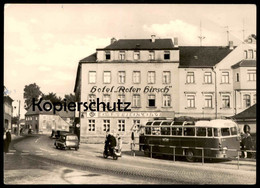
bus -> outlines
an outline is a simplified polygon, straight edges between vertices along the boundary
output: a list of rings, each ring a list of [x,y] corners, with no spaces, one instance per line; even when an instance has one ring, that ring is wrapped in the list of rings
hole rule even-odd
[[[144,127],[144,134],[140,136],[140,144],[143,151],[146,156],[158,155],[169,155],[182,156],[186,157],[187,161],[192,162],[201,157],[208,158],[227,159],[237,157],[238,153],[240,149],[240,136],[238,126],[234,121],[230,120],[226,120],[220,119],[212,120],[204,121],[206,120],[194,121],[178,121],[170,120],[164,119],[166,120],[156,120],[148,121]]]

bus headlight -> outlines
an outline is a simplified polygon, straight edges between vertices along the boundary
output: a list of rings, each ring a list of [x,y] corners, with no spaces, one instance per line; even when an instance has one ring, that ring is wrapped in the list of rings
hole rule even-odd
[[[223,147],[223,154],[225,154],[228,148],[227,147]]]

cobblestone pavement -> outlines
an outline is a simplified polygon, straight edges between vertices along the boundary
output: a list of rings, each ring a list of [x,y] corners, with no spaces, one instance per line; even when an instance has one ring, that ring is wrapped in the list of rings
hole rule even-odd
[[[123,150],[124,148],[123,156],[117,160],[112,160],[112,158],[104,159],[102,155],[104,145],[98,144],[81,144],[79,151],[69,150],[58,150],[53,146],[54,140],[44,136],[28,138],[19,143],[14,144],[13,154],[8,155],[15,155],[19,151],[21,156],[25,155],[42,160],[50,164],[66,166],[68,168],[76,168],[80,172],[72,171],[67,171],[66,176],[72,178],[71,182],[75,183],[80,182],[84,182],[84,177],[90,177],[83,173],[87,171],[97,175],[91,175],[95,185],[101,183],[108,184],[103,180],[107,178],[101,178],[98,174],[111,177],[115,177],[117,184],[137,183],[145,184],[149,183],[172,184],[254,184],[256,181],[256,168],[254,163],[246,164],[242,164],[238,170],[235,162],[228,162],[231,164],[215,163],[204,163],[204,165],[198,162],[196,163],[190,163],[181,160],[174,162],[170,160],[153,159],[143,156],[141,152],[137,152],[135,157],[130,155],[130,146],[124,145]],[[84,174],[81,176],[77,176],[77,174]],[[120,179],[125,181],[120,183]]]

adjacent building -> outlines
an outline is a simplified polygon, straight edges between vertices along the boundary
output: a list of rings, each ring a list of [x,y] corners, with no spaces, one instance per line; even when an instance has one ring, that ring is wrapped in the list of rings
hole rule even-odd
[[[4,125],[3,123],[4,127],[2,128],[6,129],[10,129],[12,128],[11,124],[12,116],[12,109],[13,111],[12,104],[13,100],[10,96],[6,95],[8,96],[4,96]]]
[[[46,134],[51,134],[53,129],[54,130],[64,130],[69,131],[69,127],[72,126],[73,119],[74,115],[74,113],[69,111],[67,112],[61,112],[61,111],[54,114],[52,109],[48,111],[44,110],[42,106],[45,102],[48,103],[52,103],[48,100],[43,100],[40,104],[42,111],[37,107],[33,110],[32,106],[29,108],[25,115],[25,124],[24,129],[26,129],[22,132],[25,132],[30,129],[35,133]]]
[[[131,112],[118,112],[118,108],[114,111],[109,111],[100,109],[94,112],[81,110],[75,114],[79,120],[81,128],[81,137],[93,137],[104,137],[106,130],[118,133],[129,139],[133,127],[137,127],[146,123],[148,119],[164,117],[172,118],[183,116],[190,116],[198,118],[208,118],[212,119],[231,116],[244,110],[256,102],[256,45],[255,38],[251,36],[244,42],[238,46],[233,46],[232,42],[227,46],[223,47],[219,46],[178,46],[178,39],[159,39],[152,35],[150,39],[111,39],[111,44],[104,48],[96,49],[96,52],[80,61],[78,67],[74,90],[77,102],[96,102],[97,100],[111,104],[119,99],[123,102],[131,102]]]

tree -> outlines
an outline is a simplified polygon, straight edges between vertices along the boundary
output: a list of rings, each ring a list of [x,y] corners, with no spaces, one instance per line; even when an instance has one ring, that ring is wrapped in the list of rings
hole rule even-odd
[[[47,94],[42,94],[42,99],[45,100],[49,100],[53,103],[62,102],[62,98],[57,96],[56,93],[51,92],[49,93],[46,95]]]
[[[41,93],[40,88],[36,83],[32,83],[34,84],[25,85],[24,92],[24,96],[23,96],[25,100],[25,108],[27,111],[32,104],[33,97],[36,101],[38,100],[40,95],[42,95],[42,91]]]
[[[75,95],[70,93],[71,94],[65,95],[63,100],[66,99],[66,102],[67,104],[71,102],[76,102],[76,96]]]

